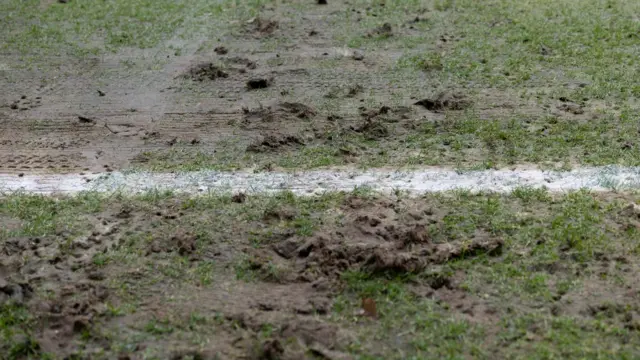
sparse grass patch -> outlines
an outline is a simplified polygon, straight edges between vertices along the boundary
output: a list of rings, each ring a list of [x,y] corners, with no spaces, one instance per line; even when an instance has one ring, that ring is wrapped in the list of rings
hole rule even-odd
[[[428,19],[432,25],[427,34],[414,35],[424,38],[427,48],[422,55],[408,54],[398,63],[402,67],[407,65],[422,69],[434,52],[434,43],[427,38],[439,33],[449,38],[442,50],[447,53],[442,58],[443,76],[454,76],[459,84],[470,83],[501,87],[530,87],[545,86],[558,96],[562,95],[578,99],[585,97],[602,99],[612,97],[623,99],[634,94],[636,88],[626,75],[631,69],[635,55],[633,30],[635,26],[632,19],[626,15],[637,9],[637,4],[624,1],[617,1],[597,3],[586,1],[534,2],[494,1],[489,4],[470,1],[442,1],[435,4],[435,8],[446,13],[434,14]],[[565,83],[574,81],[587,84],[572,90],[564,89]]]
[[[214,4],[206,2],[160,1],[137,0],[133,1],[106,1],[99,3],[88,1],[76,1],[64,3],[34,0],[24,1],[11,0],[1,3],[0,9],[7,28],[5,34],[12,34],[1,39],[0,48],[6,53],[26,55],[33,60],[44,55],[48,62],[57,56],[66,55],[79,56],[100,54],[106,51],[116,51],[123,48],[151,48],[175,36],[184,37],[192,37],[196,31],[210,30],[236,16],[244,17],[253,12],[261,2],[248,2],[244,4],[236,4],[230,1]]]

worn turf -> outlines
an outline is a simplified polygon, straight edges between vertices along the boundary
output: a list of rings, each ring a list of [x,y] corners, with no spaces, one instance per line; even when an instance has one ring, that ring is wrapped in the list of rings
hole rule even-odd
[[[4,83],[24,95],[4,95],[3,119],[8,127],[2,147],[3,171],[18,172],[50,171],[59,172],[132,168],[178,170],[255,168],[259,170],[354,166],[361,167],[447,165],[462,168],[497,168],[524,164],[565,169],[588,165],[638,165],[636,85],[634,81],[637,35],[634,15],[639,5],[629,1],[473,1],[333,2],[324,7],[311,1],[286,2],[272,1],[224,2],[106,1],[97,5],[86,1],[59,2],[12,1],[0,5],[7,30],[1,41]],[[77,128],[76,111],[93,120],[99,126]],[[270,86],[250,90],[247,83],[260,78]],[[43,140],[43,128],[54,132],[53,140]],[[203,64],[213,72],[207,75],[196,71]],[[98,155],[87,155],[87,148]]]
[[[632,358],[638,355],[637,258],[640,241],[636,195],[603,196],[580,191],[559,196],[523,187],[509,195],[449,193],[410,198],[402,194],[384,198],[366,189],[302,199],[285,192],[274,196],[212,195],[189,199],[168,193],[151,193],[134,198],[88,194],[73,198],[56,198],[16,194],[0,199],[2,258],[2,323],[3,351],[9,358],[74,356],[97,358],[119,356],[162,358],[170,356],[201,358],[265,357],[274,352],[281,358],[299,358],[320,353],[332,358],[487,358],[491,356],[527,358]],[[360,315],[363,298],[376,302],[376,318]]]

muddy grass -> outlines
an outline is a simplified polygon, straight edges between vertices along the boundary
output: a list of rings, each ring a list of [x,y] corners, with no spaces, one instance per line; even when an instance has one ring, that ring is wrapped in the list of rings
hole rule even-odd
[[[361,189],[351,193],[335,193],[316,198],[299,198],[285,192],[276,196],[212,195],[194,198],[177,197],[169,193],[151,193],[135,198],[86,194],[72,199],[14,195],[0,199],[0,219],[4,230],[0,234],[0,295],[2,351],[9,359],[34,358],[219,358],[302,359],[492,357],[635,357],[640,343],[637,270],[640,220],[636,195],[603,196],[580,192],[559,196],[522,187],[510,195],[453,193],[411,198],[398,194],[389,198]]]
[[[461,168],[490,168],[523,165],[566,169],[582,165],[640,165],[637,134],[637,86],[630,75],[637,57],[635,23],[626,15],[638,11],[636,3],[615,0],[605,4],[583,0],[554,3],[499,0],[485,7],[472,0],[389,3],[374,1],[330,2],[321,6],[312,0],[288,5],[275,1],[240,3],[225,0],[213,6],[207,0],[181,1],[118,0],[88,9],[82,2],[43,1],[38,4],[16,0],[8,0],[0,6],[10,37],[1,37],[0,86],[13,90],[0,95],[0,171],[7,173],[67,173],[138,168],[162,170],[312,168],[340,165],[373,167],[446,165]],[[269,129],[246,125],[246,110],[283,103],[298,104],[314,110],[295,124],[288,117],[275,116]],[[361,114],[383,108],[407,110],[401,119]],[[78,114],[91,122],[78,122]]]
[[[0,6],[6,36],[0,35],[0,88],[0,124],[0,172],[16,174],[107,171],[132,168],[160,170],[237,169],[306,169],[339,165],[372,167],[443,165],[474,169],[524,165],[566,168],[583,165],[639,165],[637,85],[634,75],[637,57],[636,2],[572,0],[546,1],[330,1],[280,2],[117,0],[98,3],[6,0]],[[411,199],[399,194],[385,198],[360,188],[353,193],[301,199],[285,192],[277,196],[211,195],[191,199],[157,192],[134,198],[85,194],[75,198],[48,198],[16,194],[0,199],[0,352],[5,358],[333,359],[480,358],[637,358],[640,343],[637,270],[640,221],[634,195],[595,195],[581,192],[560,196],[523,188],[508,196],[453,193]]]

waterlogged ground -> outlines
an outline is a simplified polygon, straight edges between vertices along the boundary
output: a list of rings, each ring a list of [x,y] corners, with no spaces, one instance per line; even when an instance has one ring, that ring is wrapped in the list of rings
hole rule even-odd
[[[187,198],[168,193],[150,193],[133,198],[88,193],[68,199],[15,194],[0,200],[1,246],[0,284],[2,353],[9,358],[56,358],[287,359],[315,358],[332,359],[487,358],[633,358],[639,356],[638,261],[640,214],[636,195],[596,195],[581,191],[558,196],[523,187],[508,195],[476,194],[457,192],[410,198],[400,193],[383,197],[365,189],[303,199],[286,192],[272,196],[218,195]]]
[[[637,77],[639,3],[631,1],[544,0],[328,1],[289,1],[7,0],[0,2],[0,88],[0,129],[0,172],[27,181],[38,174],[89,173],[145,169],[159,171],[251,169],[255,172],[335,167],[397,168],[441,165],[461,171],[503,167],[573,169],[588,165],[639,165]],[[385,196],[363,187],[347,192],[329,192],[312,198],[290,194],[203,193],[195,197],[157,190],[138,195],[84,193],[71,197],[7,193],[0,196],[0,354],[3,359],[464,359],[472,358],[613,359],[640,357],[640,286],[637,280],[640,219],[638,194],[573,192],[560,194],[524,187],[507,194],[455,192],[410,196],[400,191]],[[619,184],[609,181],[602,187],[620,190]]]

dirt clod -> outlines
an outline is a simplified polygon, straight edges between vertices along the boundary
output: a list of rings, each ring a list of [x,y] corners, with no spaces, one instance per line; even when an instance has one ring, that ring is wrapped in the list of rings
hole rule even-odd
[[[279,149],[283,147],[295,146],[299,146],[304,145],[304,141],[300,137],[293,135],[273,133],[262,136],[257,139],[247,147],[247,151],[259,153],[273,151]]]
[[[222,69],[209,62],[197,64],[188,69],[186,73],[182,76],[195,81],[202,82],[206,80],[215,80],[219,78],[226,78],[229,76],[227,72],[223,71]]]
[[[178,248],[178,252],[180,255],[184,255],[193,253],[196,249],[196,240],[195,236],[188,234],[181,234],[176,236],[171,240],[176,242]]]
[[[226,63],[243,65],[248,69],[256,69],[258,64],[254,61],[246,58],[240,57],[229,57],[231,58],[226,58],[222,60]]]
[[[272,339],[264,342],[261,347],[261,351],[257,358],[260,360],[279,360],[284,352],[284,348],[280,342],[280,341],[276,339]]]
[[[264,89],[269,87],[271,86],[273,82],[273,78],[252,78],[247,81],[246,86],[248,90]]]
[[[94,272],[90,272],[87,276],[88,279],[96,281],[101,281],[105,279],[106,278],[105,274],[99,271],[92,271]]]
[[[275,20],[271,20],[258,17],[248,21],[247,23],[249,26],[251,32],[258,36],[265,36],[273,34],[279,27],[279,23]]]
[[[384,24],[376,28],[367,34],[368,37],[378,37],[387,38],[392,36],[393,34],[393,29],[391,24],[389,23],[384,23]]]
[[[454,92],[442,92],[435,98],[426,98],[419,101],[414,104],[422,106],[431,111],[438,112],[450,110],[463,110],[471,106],[472,102],[464,95],[460,93]]]
[[[222,46],[219,46],[214,49],[214,52],[219,55],[224,55],[228,53],[229,51],[226,47]]]
[[[350,128],[357,133],[362,133],[366,139],[371,140],[378,140],[382,138],[388,137],[390,132],[386,125],[380,121],[375,119],[368,119],[359,124]]]
[[[356,84],[349,87],[347,93],[347,97],[351,98],[356,96],[361,93],[364,89],[362,85],[358,84]]]
[[[80,123],[95,123],[95,119],[92,118],[87,116],[81,115],[79,115],[77,116]]]
[[[246,201],[247,197],[247,196],[244,192],[240,192],[235,194],[232,196],[232,202],[237,203],[243,203]]]
[[[562,104],[558,105],[558,109],[562,111],[570,113],[576,115],[582,114],[585,112],[582,106],[578,104],[571,102],[565,102]]]
[[[11,302],[18,305],[22,304],[31,297],[33,291],[30,285],[25,283],[21,284],[9,282],[0,278],[0,305],[4,305],[6,303]]]
[[[381,200],[377,202],[366,202],[359,198],[346,199],[344,211],[349,215],[340,227],[320,230],[316,236],[305,239],[294,236],[282,238],[271,246],[276,255],[290,262],[299,273],[298,279],[306,281],[313,281],[319,278],[337,278],[342,271],[355,268],[374,274],[396,274],[417,273],[435,264],[442,264],[455,259],[476,256],[480,254],[498,255],[503,247],[502,240],[480,232],[468,243],[432,243],[428,228],[438,222],[429,216],[413,217],[408,216],[398,217],[391,203]],[[431,210],[427,207],[421,210],[413,210],[414,213],[425,214]]]
[[[316,116],[317,112],[310,107],[300,103],[283,102],[272,106],[263,106],[253,109],[243,108],[243,116],[242,127],[246,129],[266,130],[271,131],[278,132],[285,130],[293,125],[295,127],[302,120],[307,120]]]

